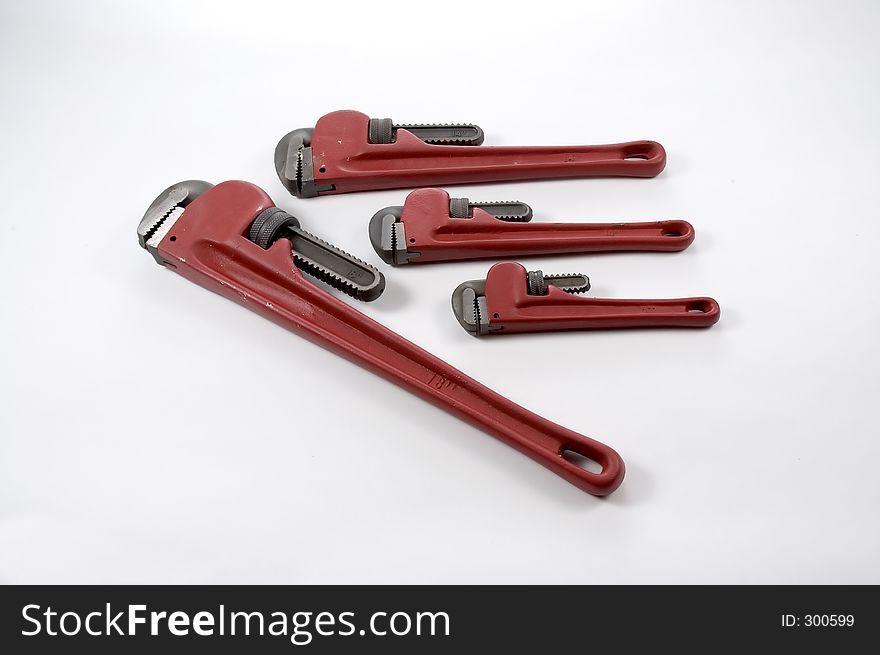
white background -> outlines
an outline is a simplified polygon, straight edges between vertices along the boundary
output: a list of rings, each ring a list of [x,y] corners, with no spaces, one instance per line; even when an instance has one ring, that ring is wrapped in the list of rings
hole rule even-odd
[[[423,582],[880,582],[878,363],[878,177],[880,157],[880,5],[872,2],[535,2],[422,4],[414,2],[3,3],[0,12],[0,140],[2,320],[0,326],[0,580],[7,582],[294,583]],[[537,220],[689,219],[697,229],[696,243],[686,252],[527,259],[529,268],[590,274],[596,296],[631,297],[711,295],[723,306],[722,322],[710,330],[573,333],[477,340],[465,335],[449,309],[449,293],[462,280],[484,277],[490,261],[390,269],[372,252],[365,227],[377,208],[402,203],[406,190],[300,200],[285,193],[272,168],[272,149],[282,135],[343,107],[402,122],[471,121],[485,127],[488,144],[572,144],[654,138],[668,148],[668,169],[656,179],[594,179],[455,188],[474,200],[520,199],[534,206]],[[380,379],[156,265],[137,245],[135,228],[146,207],[163,187],[186,178],[245,179],[259,184],[306,228],[381,267],[389,280],[385,296],[361,310],[535,412],[616,447],[629,465],[624,485],[605,501],[586,495],[510,448]]]

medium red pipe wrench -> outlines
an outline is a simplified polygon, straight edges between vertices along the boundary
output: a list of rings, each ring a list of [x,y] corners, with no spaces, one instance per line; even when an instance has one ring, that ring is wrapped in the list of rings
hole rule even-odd
[[[263,190],[241,180],[214,185],[193,181],[176,184],[161,194],[150,207],[138,227],[139,242],[161,263],[201,286],[218,293],[355,362],[501,439],[588,493],[607,496],[622,483],[625,469],[620,456],[610,447],[546,420],[496,393],[306,280],[301,272],[311,273],[352,294],[368,299],[377,295],[375,289],[384,283],[376,270],[299,229],[297,219],[276,208]],[[565,458],[580,455],[600,464],[600,473],[589,472]]]
[[[534,255],[622,251],[681,251],[694,241],[694,228],[684,220],[620,223],[530,223],[533,211],[527,204],[519,202],[471,202],[466,198],[451,198],[443,189],[429,188],[410,192],[403,206],[387,207],[376,213],[370,221],[369,233],[374,249],[387,264],[395,265],[486,258],[503,258]]]
[[[372,190],[502,181],[605,176],[654,177],[665,168],[666,155],[662,146],[652,140],[606,145],[566,146],[482,146],[484,132],[476,125],[395,125],[391,119],[374,119],[355,111],[335,111],[320,118],[314,128],[303,128],[292,131],[281,139],[275,150],[275,167],[282,184],[295,196],[304,197]]]
[[[654,327],[709,327],[720,319],[720,307],[714,299],[706,297],[644,300],[579,297],[575,295],[590,290],[589,278],[579,274],[545,276],[541,271],[527,271],[520,263],[503,261],[491,267],[485,280],[465,281],[454,290],[452,298],[453,311],[463,328],[475,336],[561,330]]]

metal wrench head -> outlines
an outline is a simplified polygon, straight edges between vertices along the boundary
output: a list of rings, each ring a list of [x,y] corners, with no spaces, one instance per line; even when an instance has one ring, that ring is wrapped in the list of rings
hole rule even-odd
[[[311,143],[313,128],[299,128],[285,135],[278,143],[275,150],[274,159],[276,171],[281,182],[290,193],[301,198],[316,197],[319,190],[315,182]]]
[[[401,265],[406,264],[408,260],[419,256],[419,252],[409,250],[404,223],[401,221],[403,210],[402,206],[390,206],[382,209],[375,214],[370,221],[369,228],[369,236],[375,251],[384,262],[391,265]]]
[[[315,128],[299,128],[285,135],[277,144],[274,158],[276,170],[281,182],[290,193],[301,198],[310,198],[335,189],[334,184],[323,184],[315,180],[315,166],[311,144]],[[388,145],[395,142],[397,129],[403,129],[428,144],[444,145],[473,146],[483,144],[483,130],[474,124],[406,124],[396,125],[389,119],[369,119],[367,132],[365,135],[367,143]],[[319,163],[319,172],[324,172],[324,168]]]
[[[498,325],[492,325],[490,318],[498,319],[499,315],[489,316],[486,294],[486,279],[466,281],[459,285],[452,294],[452,310],[461,325],[470,335],[479,337],[503,329]],[[532,296],[544,296],[548,294],[548,287],[553,286],[568,294],[580,294],[590,290],[590,279],[584,274],[544,275],[541,270],[536,271],[526,271],[525,286],[527,293]],[[492,275],[492,269],[488,275]]]
[[[159,244],[183,212],[185,207],[206,191],[215,186],[207,182],[198,180],[185,180],[169,187],[159,194],[147,210],[140,222],[137,230],[139,244],[149,252],[160,265],[165,264],[157,249]]]
[[[491,330],[485,296],[485,280],[471,280],[462,283],[454,291],[451,299],[453,312],[462,327],[470,334],[474,336],[482,336]]]

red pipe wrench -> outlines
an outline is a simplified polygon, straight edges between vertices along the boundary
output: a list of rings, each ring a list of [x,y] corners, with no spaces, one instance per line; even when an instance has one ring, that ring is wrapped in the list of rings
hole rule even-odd
[[[520,263],[502,262],[491,267],[485,280],[466,281],[457,287],[452,296],[453,311],[464,329],[475,336],[547,331],[586,329],[654,327],[709,327],[720,319],[720,307],[714,299],[706,297],[673,299],[640,300],[579,297],[575,295],[589,291],[590,279],[579,274],[545,276],[541,271],[527,271]]]
[[[476,125],[395,125],[391,119],[373,119],[356,111],[335,111],[320,118],[314,128],[303,128],[292,131],[281,139],[275,150],[275,168],[282,183],[294,196],[305,197],[359,191],[486,182],[605,176],[654,177],[665,168],[666,155],[662,145],[652,141],[638,141],[619,144],[583,146],[528,146],[522,147],[482,146],[484,132]]]
[[[430,188],[413,191],[407,197],[403,206],[385,207],[372,217],[369,228],[370,239],[378,255],[387,263],[393,265],[473,259],[573,253],[623,251],[681,251],[694,241],[694,228],[684,220],[620,223],[530,223],[533,211],[527,204],[519,202],[471,202],[466,198],[452,198],[442,189]]]
[[[376,270],[299,229],[298,220],[274,206],[264,191],[248,182],[232,181],[213,186],[204,182],[182,182],[164,191],[152,204],[138,227],[139,242],[158,262],[199,285],[216,292],[341,355],[496,436],[586,492],[605,496],[621,485],[625,469],[620,456],[610,447],[553,423],[511,402],[306,280],[301,273],[310,273],[356,296],[368,299],[377,295],[374,289],[384,283]],[[568,460],[586,456],[603,467],[600,473],[589,472]]]

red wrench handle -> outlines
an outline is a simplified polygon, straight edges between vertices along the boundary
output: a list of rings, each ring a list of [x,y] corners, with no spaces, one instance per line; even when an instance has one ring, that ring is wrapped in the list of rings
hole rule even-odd
[[[479,257],[506,257],[576,253],[644,251],[675,252],[686,248],[694,241],[694,229],[687,221],[671,220],[651,222],[577,224],[573,223],[506,223],[493,219],[503,226],[474,225],[452,234],[438,234],[437,239],[440,244],[423,247],[417,242],[411,245],[413,250],[420,250],[420,257],[412,259],[413,263],[438,255],[446,259],[469,259]]]
[[[530,295],[527,290],[525,268],[516,262],[502,262],[492,267],[487,275],[485,290],[490,329],[498,334],[509,333],[583,329],[665,327],[709,327],[720,320],[720,307],[714,299],[705,297],[639,300],[584,297],[568,293],[549,285],[546,295]]]
[[[620,456],[610,447],[544,419],[485,387],[458,370],[305,280],[291,260],[289,241],[281,239],[266,251],[243,237],[252,218],[273,203],[258,187],[242,182],[228,182],[216,186],[189,205],[170,234],[159,245],[160,254],[178,273],[369,369],[508,443],[586,492],[596,495],[608,495],[621,484],[625,469]],[[603,468],[599,474],[584,470],[562,457],[566,450],[574,451],[598,463]]]
[[[662,146],[654,141],[637,141],[617,144],[574,146],[469,146],[428,144],[404,129],[398,129],[395,143],[373,145],[367,141],[369,116],[355,111],[338,111],[326,115],[317,122],[311,140],[316,182],[323,188],[332,185],[332,189],[320,193],[343,193],[355,191],[502,181],[607,176],[654,177],[665,168],[666,154]]]
[[[683,220],[619,223],[538,223],[501,220],[477,206],[473,207],[471,218],[451,218],[449,193],[441,189],[420,189],[409,194],[400,217],[406,229],[408,250],[419,255],[408,259],[409,264],[484,258],[508,258],[520,256],[619,251],[657,251],[670,252],[683,250],[693,242],[695,234],[691,224]]]

